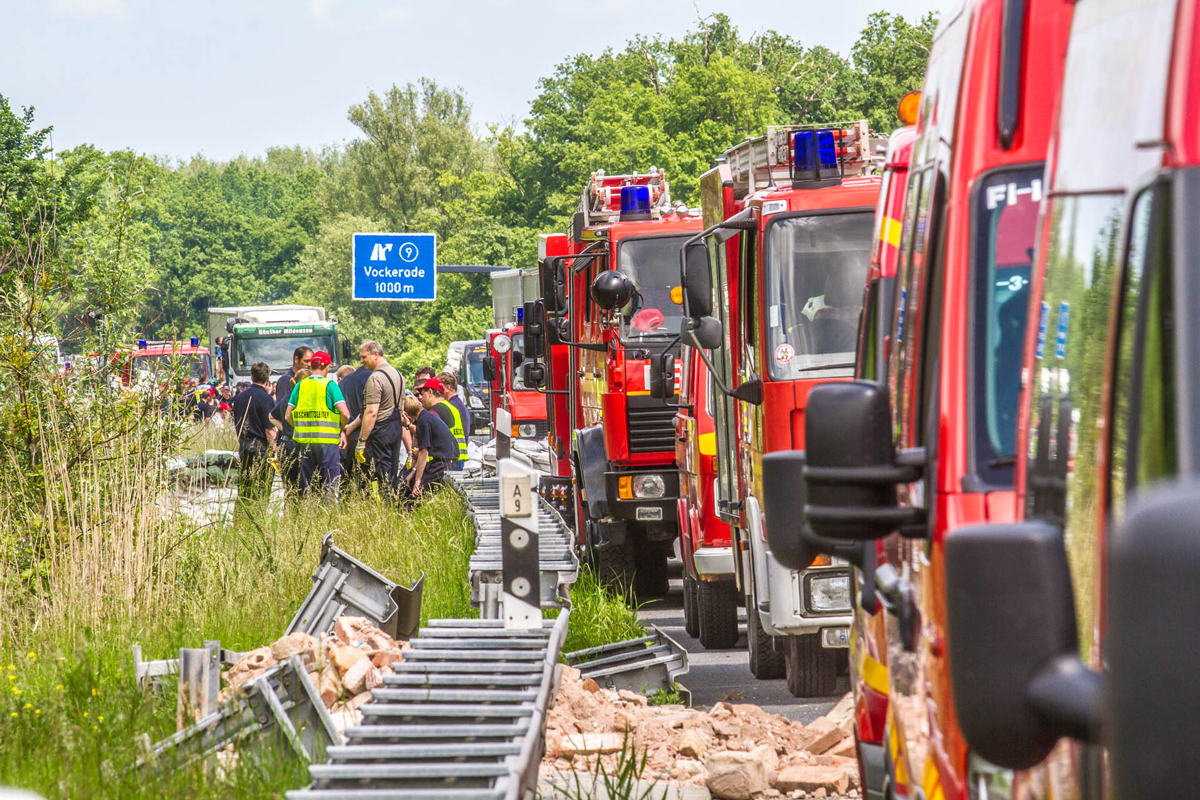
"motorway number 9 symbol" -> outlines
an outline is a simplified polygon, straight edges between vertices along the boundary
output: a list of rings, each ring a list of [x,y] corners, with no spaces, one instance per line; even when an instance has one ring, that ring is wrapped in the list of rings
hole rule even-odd
[[[419,251],[416,245],[410,242],[403,243],[399,250],[399,256],[402,261],[409,262],[415,261],[419,254]]]

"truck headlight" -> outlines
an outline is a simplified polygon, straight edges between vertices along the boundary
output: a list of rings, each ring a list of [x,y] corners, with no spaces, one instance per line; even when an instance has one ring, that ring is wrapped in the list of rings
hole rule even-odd
[[[823,612],[850,611],[850,584],[848,575],[838,575],[836,576],[820,576],[811,578],[808,585],[809,593],[809,607],[815,612]]]
[[[665,482],[662,476],[657,474],[644,474],[633,477],[632,485],[634,496],[638,498],[662,498],[665,494]]]
[[[537,433],[536,426],[534,423],[524,423],[517,426],[518,430],[518,435],[523,438],[531,438],[535,437]]]
[[[471,408],[480,409],[484,408],[484,403],[478,396],[472,395],[469,398],[469,405]]]

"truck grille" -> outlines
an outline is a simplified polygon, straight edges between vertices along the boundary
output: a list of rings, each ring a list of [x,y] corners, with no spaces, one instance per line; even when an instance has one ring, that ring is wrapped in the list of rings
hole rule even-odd
[[[662,400],[638,397],[629,397],[628,401],[627,414],[629,433],[629,447],[631,453],[644,453],[673,451],[675,446],[675,423],[676,409],[665,406]]]

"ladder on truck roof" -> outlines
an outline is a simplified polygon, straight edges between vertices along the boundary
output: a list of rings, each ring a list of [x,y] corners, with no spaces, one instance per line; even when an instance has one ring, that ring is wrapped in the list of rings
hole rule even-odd
[[[794,134],[803,131],[833,130],[841,132],[839,144],[839,160],[842,166],[842,177],[855,177],[868,174],[875,168],[882,165],[888,137],[873,136],[866,119],[860,121],[780,126],[768,126],[764,135],[747,139],[725,151],[722,157],[730,169],[733,182],[739,195],[751,194],[768,187],[790,187],[792,182],[792,153]]]
[[[619,222],[621,209],[621,189],[628,186],[648,186],[650,194],[650,212],[653,219],[657,219],[671,211],[670,193],[664,170],[651,166],[647,174],[607,175],[602,168],[592,173],[581,195],[578,210],[584,214],[584,226]]]

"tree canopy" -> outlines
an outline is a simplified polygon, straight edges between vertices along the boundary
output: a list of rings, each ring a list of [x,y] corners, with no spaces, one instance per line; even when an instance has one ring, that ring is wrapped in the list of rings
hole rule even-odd
[[[479,130],[463,90],[439,85],[432,77],[370,93],[346,113],[361,135],[347,143],[316,152],[297,147],[269,147],[265,156],[216,162],[200,157],[173,164],[124,151],[105,153],[86,145],[57,155],[48,146],[49,128],[38,128],[31,108],[16,113],[0,95],[0,278],[9,286],[37,278],[20,270],[22,249],[40,248],[54,257],[50,277],[61,291],[57,313],[59,333],[74,328],[95,304],[123,300],[132,307],[121,335],[163,338],[203,335],[207,307],[295,301],[328,307],[353,339],[377,338],[406,367],[441,361],[448,340],[478,338],[491,319],[487,276],[441,275],[436,303],[354,302],[350,297],[351,233],[374,231],[434,231],[441,263],[531,266],[536,256],[537,233],[564,229],[588,175],[600,167],[611,173],[665,169],[676,201],[697,204],[699,177],[725,149],[773,124],[839,122],[865,118],[884,133],[900,125],[895,108],[903,93],[920,88],[935,22],[931,14],[914,23],[887,11],[872,14],[848,56],[767,29],[746,37],[721,13],[703,17],[678,38],[637,36],[620,49],[570,56],[540,81],[522,125]],[[129,269],[98,269],[104,257]]]

